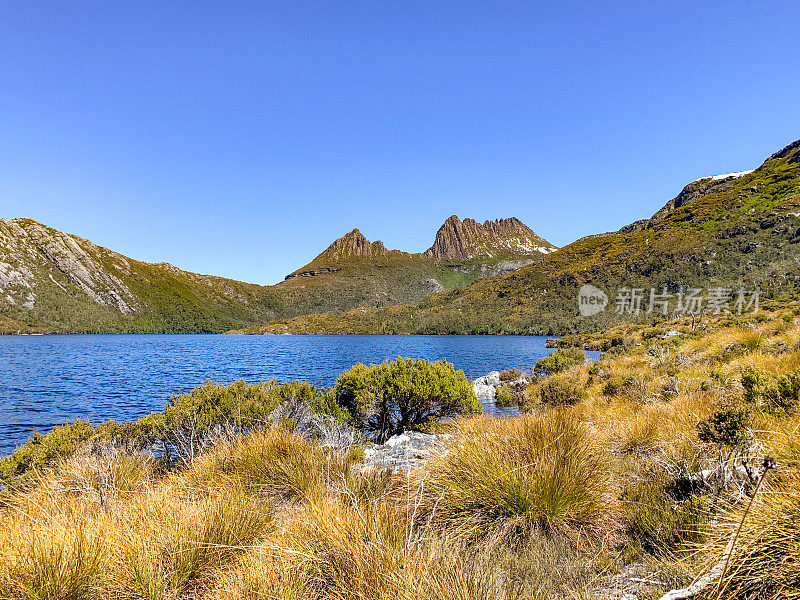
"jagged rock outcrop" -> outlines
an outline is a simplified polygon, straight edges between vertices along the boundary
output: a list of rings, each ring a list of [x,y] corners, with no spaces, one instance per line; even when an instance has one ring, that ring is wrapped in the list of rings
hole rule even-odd
[[[388,251],[381,241],[370,242],[357,228],[334,241],[326,250],[317,257],[317,259],[324,258],[332,260],[339,260],[350,257],[357,256],[370,257],[387,255]]]
[[[491,221],[487,220],[482,224],[470,218],[462,220],[454,214],[447,219],[437,232],[434,243],[423,255],[439,260],[468,260],[479,257],[498,258],[510,258],[540,254],[547,254],[557,248],[534,233],[531,229],[515,217]]]

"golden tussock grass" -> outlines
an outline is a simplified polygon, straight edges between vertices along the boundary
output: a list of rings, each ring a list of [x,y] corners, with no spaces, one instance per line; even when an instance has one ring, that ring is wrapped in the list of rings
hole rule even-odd
[[[658,577],[677,584],[705,571],[724,556],[753,487],[744,481],[734,492],[716,494],[697,474],[720,467],[720,449],[699,439],[697,424],[723,407],[743,401],[742,372],[754,368],[771,382],[800,368],[800,327],[789,314],[695,333],[684,327],[686,339],[660,342],[658,337],[591,365],[579,365],[556,376],[581,388],[581,397],[570,406],[553,407],[541,402],[520,418],[475,417],[451,422],[446,449],[409,475],[361,469],[358,452],[327,448],[289,431],[274,428],[219,442],[186,466],[161,471],[150,457],[106,450],[97,454],[81,453],[36,475],[27,489],[5,492],[0,509],[0,597],[43,600],[168,599],[221,599],[396,600],[588,598],[607,596],[607,578],[628,562],[648,562]],[[771,411],[755,404],[749,407],[747,446],[737,458],[770,453],[781,468],[772,474],[745,522],[719,597],[800,599],[800,483],[795,470],[800,464],[800,413]]]

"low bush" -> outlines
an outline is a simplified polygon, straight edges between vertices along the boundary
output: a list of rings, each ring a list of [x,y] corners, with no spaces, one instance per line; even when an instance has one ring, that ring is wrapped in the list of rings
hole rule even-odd
[[[744,390],[743,397],[746,402],[758,405],[771,413],[790,413],[795,412],[800,404],[800,371],[793,372],[774,379],[769,377],[754,369],[749,369],[742,373],[741,382]]]
[[[346,411],[352,424],[357,427],[373,433],[378,441],[383,442],[389,437],[407,429],[424,430],[441,419],[458,415],[480,413],[482,408],[474,393],[470,382],[462,370],[456,370],[452,364],[444,361],[430,362],[420,359],[409,359],[399,358],[390,362],[369,366],[358,364],[340,375],[336,381],[332,391],[337,403]]]
[[[281,403],[298,402],[310,404],[320,395],[319,390],[307,383],[295,382],[281,384],[276,380],[252,384],[239,380],[226,386],[209,381],[185,394],[171,397],[162,414],[153,414],[154,427],[167,453],[176,453],[178,457],[186,457],[190,461],[210,438],[226,429],[234,433],[266,427],[272,424],[271,414]]]
[[[46,435],[35,432],[26,444],[18,448],[9,456],[0,459],[0,482],[3,486],[14,487],[24,483],[31,475],[68,457],[90,440],[95,432],[94,427],[86,420],[77,420],[71,423],[55,427]]]
[[[573,346],[572,348],[560,349],[538,360],[534,367],[534,371],[541,373],[551,374],[560,372],[577,365],[583,364],[586,361],[587,357],[583,350]]]
[[[618,394],[623,390],[625,386],[625,382],[624,378],[618,376],[616,377],[612,377],[605,382],[602,388],[602,394],[609,397],[614,396]]]
[[[502,408],[516,406],[518,406],[523,398],[524,386],[516,385],[501,385],[495,389],[495,406]]]
[[[707,418],[697,424],[698,436],[701,441],[714,444],[726,450],[744,449],[750,441],[748,426],[750,419],[750,413],[745,407],[733,406],[724,406],[719,408]]]
[[[528,385],[525,389],[520,407],[524,410],[533,410],[537,405],[556,406],[572,405],[586,397],[586,391],[575,378],[565,374],[557,374],[542,379]]]
[[[622,494],[622,504],[627,524],[627,530],[629,537],[649,552],[660,554],[674,552],[688,543],[700,541],[708,518],[708,498],[701,493],[692,491],[685,492],[678,481],[669,478],[665,473],[647,475],[628,484]]]
[[[563,412],[551,412],[547,414],[528,415],[514,419],[477,418],[462,422],[446,453],[429,463],[424,487],[423,518],[430,518],[446,530],[468,538],[489,539],[524,539],[536,530],[573,534],[597,531],[608,522],[612,488],[606,456],[592,444],[588,430],[573,417]]]

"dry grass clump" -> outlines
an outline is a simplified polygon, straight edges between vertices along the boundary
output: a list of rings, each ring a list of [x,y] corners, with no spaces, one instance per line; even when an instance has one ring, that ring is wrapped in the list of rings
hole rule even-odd
[[[600,532],[609,526],[614,492],[606,455],[592,443],[588,429],[567,411],[552,411],[547,414],[528,415],[515,419],[476,418],[462,422],[448,452],[432,462],[425,471],[422,515],[469,538],[490,538],[498,540],[525,539],[535,530],[554,531],[576,536],[580,533]]]
[[[301,498],[321,492],[331,477],[346,470],[347,458],[338,453],[328,452],[299,435],[280,428],[259,431],[219,444],[211,451],[197,458],[185,476],[187,484],[199,488],[211,488],[221,485],[231,485],[253,493],[286,499]]]
[[[292,513],[275,537],[243,557],[236,568],[225,574],[214,596],[219,599],[272,598],[352,598],[361,600],[418,599],[487,599],[498,597],[495,578],[490,572],[471,568],[459,548],[444,540],[427,537],[425,529],[417,528],[412,513],[377,498],[360,499],[352,498],[330,498],[305,504]]]
[[[208,493],[196,493],[179,475],[143,482],[141,475],[148,473],[146,462],[130,456],[130,462],[111,455],[105,460],[95,457],[74,458],[46,477],[42,477],[36,489],[7,498],[0,512],[0,598],[15,598],[79,600],[93,598],[164,598],[205,587],[218,570],[268,532],[272,521],[272,512],[268,506],[231,488],[224,488]],[[97,474],[111,473],[116,475],[102,479]]]
[[[168,488],[138,498],[120,515],[113,542],[118,551],[113,558],[108,583],[111,588],[136,597],[157,599],[169,594],[177,594],[205,583],[218,569],[222,568],[239,554],[257,542],[270,530],[272,518],[270,509],[262,503],[227,489],[200,499],[193,499]]]
[[[731,543],[741,523],[742,528],[733,547],[724,577],[719,585],[712,585],[705,591],[704,598],[735,598],[767,600],[795,600],[800,598],[800,475],[795,472],[789,475],[784,475],[783,480],[772,489],[761,492],[755,499],[753,504],[742,525],[746,505],[740,505],[733,508],[721,519],[709,542],[702,550],[706,554],[709,567],[723,560],[730,549]]]
[[[0,569],[0,597],[7,598],[82,600],[92,598],[100,583],[102,562],[100,548],[96,540],[89,539],[83,529],[66,530],[59,528],[47,530],[41,529],[20,529],[12,532],[6,531],[2,544],[3,565]],[[8,538],[10,533],[14,534],[12,542]]]

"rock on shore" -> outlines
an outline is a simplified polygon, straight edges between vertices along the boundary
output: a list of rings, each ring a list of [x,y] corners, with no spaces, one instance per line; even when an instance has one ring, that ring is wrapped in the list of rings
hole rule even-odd
[[[371,445],[365,449],[364,469],[383,468],[395,471],[409,471],[421,465],[431,457],[451,435],[447,434],[438,435],[409,431],[391,437],[383,444]]]
[[[484,376],[478,378],[473,381],[473,389],[478,399],[495,399],[496,389],[500,384],[500,371],[492,371]]]

